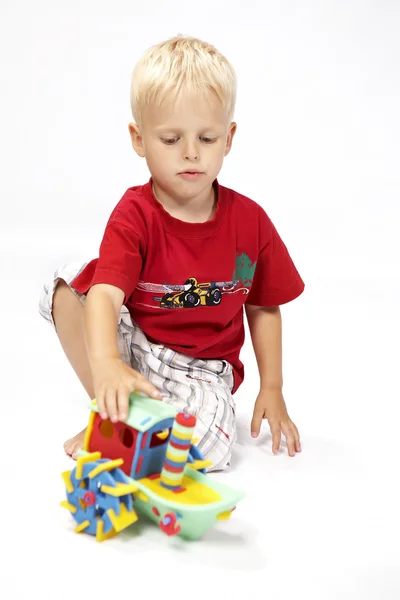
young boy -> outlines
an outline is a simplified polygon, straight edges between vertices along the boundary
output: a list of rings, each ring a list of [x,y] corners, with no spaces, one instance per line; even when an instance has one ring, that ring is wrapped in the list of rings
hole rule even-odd
[[[301,450],[298,430],[288,415],[282,392],[281,306],[302,294],[304,285],[283,243],[268,216],[258,204],[233,190],[221,186],[217,180],[224,158],[230,151],[236,128],[233,118],[236,95],[236,78],[232,66],[215,48],[197,39],[176,37],[149,49],[135,67],[132,79],[131,104],[134,121],[129,127],[133,148],[139,156],[145,158],[151,175],[148,183],[128,189],[113,211],[105,230],[98,258],[85,265],[67,265],[55,272],[41,299],[40,312],[55,328],[66,355],[90,398],[96,398],[101,415],[114,423],[127,417],[129,393],[137,390],[197,416],[198,447],[213,464],[213,470],[222,469],[229,464],[232,446],[236,438],[234,394],[243,381],[244,369],[239,357],[244,340],[243,314],[245,309],[260,375],[261,386],[255,405],[251,428],[253,438],[259,434],[262,419],[268,419],[273,438],[273,453],[278,452],[283,431],[290,457]],[[65,451],[75,459],[83,441],[84,431],[65,443]]]

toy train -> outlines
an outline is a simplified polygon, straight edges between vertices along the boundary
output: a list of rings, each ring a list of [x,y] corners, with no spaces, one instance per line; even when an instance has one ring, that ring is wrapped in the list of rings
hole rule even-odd
[[[66,489],[66,499],[60,504],[71,513],[77,524],[75,531],[95,535],[98,542],[111,538],[138,520],[138,514],[144,515],[156,522],[164,533],[169,536],[178,535],[185,539],[197,540],[220,520],[228,519],[239,501],[244,497],[243,493],[213,480],[207,475],[206,469],[212,463],[205,460],[192,438],[197,418],[184,412],[179,413],[171,406],[166,403],[132,393],[130,397],[129,413],[125,422],[112,423],[109,419],[101,420],[95,400],[90,405],[91,411],[83,448],[80,452],[75,469],[62,473]]]

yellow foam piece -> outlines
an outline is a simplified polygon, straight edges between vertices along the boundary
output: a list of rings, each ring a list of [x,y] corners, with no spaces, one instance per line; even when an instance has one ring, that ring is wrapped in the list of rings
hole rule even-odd
[[[195,470],[199,470],[213,465],[212,461],[206,460],[196,460],[192,463],[187,463],[188,467]]]
[[[69,493],[73,492],[73,488],[74,489],[71,481],[70,478],[71,471],[66,471],[61,474],[61,475],[65,485],[68,493]]]
[[[107,513],[112,523],[114,529],[118,533],[132,524],[138,520],[138,516],[134,510],[128,511],[125,505],[122,502],[120,505],[120,514],[118,517],[115,513],[113,509],[108,509]]]
[[[96,532],[96,541],[99,542],[105,541],[114,537],[118,534],[117,533],[114,528],[112,529],[106,534],[103,533],[104,529],[104,525],[103,521],[99,521],[97,525]]]
[[[222,500],[221,496],[216,491],[204,484],[196,481],[186,475],[182,478],[181,487],[185,489],[185,491],[178,493],[176,493],[161,486],[160,479],[152,479],[144,478],[140,480],[140,483],[146,486],[149,490],[166,499],[182,505],[204,505],[213,503]]]
[[[136,493],[136,497],[145,502],[148,502],[149,500],[148,496],[141,491],[140,491]]]
[[[191,431],[187,433],[182,433],[179,431],[173,429],[172,432],[173,436],[179,438],[177,439],[189,441],[192,439],[192,434],[193,432]]]
[[[156,435],[160,440],[164,440],[168,437],[169,433],[169,429],[167,429],[161,432],[156,434]]]
[[[101,491],[115,497],[120,497],[124,495],[129,494],[136,492],[138,488],[135,484],[131,483],[126,484],[124,483],[117,482],[116,487],[105,485],[101,485]]]
[[[192,445],[196,445],[199,441],[199,438],[193,438],[191,443]]]
[[[186,463],[187,459],[187,455],[179,455],[175,454],[171,448],[168,448],[166,453],[166,457],[170,460],[177,463],[182,463],[182,465]]]
[[[60,506],[66,509],[73,514],[77,512],[77,511],[76,507],[69,503],[69,502],[65,500],[60,502]]]
[[[88,527],[90,526],[90,521],[88,520],[86,520],[84,521],[78,525],[77,526],[74,531],[76,532],[74,533],[79,533],[83,531]]]
[[[231,515],[231,511],[226,511],[224,512],[223,512],[218,515],[217,516],[217,520],[225,520],[229,519]]]
[[[101,457],[101,453],[99,452],[95,452],[84,456],[82,456],[78,457],[75,475],[78,480],[82,479],[83,468],[86,463],[95,461],[100,459]]]
[[[96,413],[92,410],[90,413],[89,419],[84,438],[83,447],[84,452],[89,450],[89,444],[91,435],[93,430]],[[94,401],[93,400],[92,404],[96,402]]]
[[[116,460],[109,461],[101,464],[96,467],[89,472],[88,476],[91,480],[92,479],[102,472],[106,472],[118,467],[119,467],[124,463],[123,459],[114,459]]]

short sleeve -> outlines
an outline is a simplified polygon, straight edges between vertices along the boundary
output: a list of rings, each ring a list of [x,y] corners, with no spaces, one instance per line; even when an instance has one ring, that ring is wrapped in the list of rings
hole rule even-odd
[[[259,220],[259,231],[260,249],[256,265],[254,277],[250,292],[245,303],[250,305],[261,306],[278,306],[290,302],[299,296],[304,290],[304,283],[297,270],[287,248],[278,233],[274,225],[264,211],[260,207]]]
[[[121,289],[125,296],[124,303],[131,296],[138,282],[142,265],[142,259],[139,236],[130,226],[112,217],[106,227],[99,251],[99,258],[91,261],[72,283],[73,287],[81,293],[86,294],[93,285],[102,283],[112,285]]]

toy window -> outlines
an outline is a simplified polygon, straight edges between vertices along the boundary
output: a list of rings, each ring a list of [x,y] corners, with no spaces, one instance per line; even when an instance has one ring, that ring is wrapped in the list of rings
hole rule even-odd
[[[128,448],[132,447],[134,443],[134,436],[132,430],[126,427],[123,427],[120,432],[120,440],[123,445]]]
[[[167,429],[159,431],[154,432],[152,435],[150,442],[150,448],[152,448],[160,446],[164,444],[168,441],[170,435],[171,429],[167,428]]]
[[[111,439],[113,435],[114,431],[113,425],[109,419],[105,420],[102,420],[99,427],[100,432],[103,437],[107,439]]]

